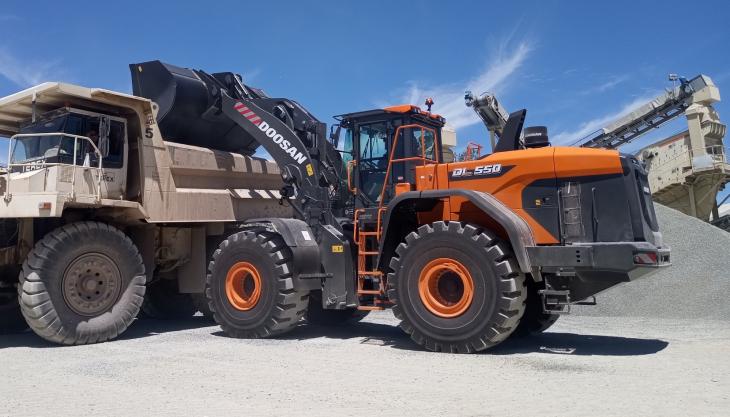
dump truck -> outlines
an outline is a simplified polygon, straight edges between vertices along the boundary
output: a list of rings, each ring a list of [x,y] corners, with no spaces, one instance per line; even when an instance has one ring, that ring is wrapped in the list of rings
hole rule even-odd
[[[142,216],[120,214],[116,208],[97,206],[66,217],[42,198],[28,210],[49,210],[58,216],[52,226],[34,228],[33,239],[16,248],[22,267],[17,284],[21,310],[33,329],[47,339],[65,343],[82,343],[107,339],[86,337],[91,319],[72,314],[73,319],[45,319],[44,311],[61,311],[81,291],[63,282],[92,282],[83,288],[95,288],[94,276],[119,276],[122,289],[116,289],[94,311],[101,321],[124,308],[130,318],[141,303],[146,281],[175,270],[180,293],[204,287],[208,310],[227,335],[244,338],[272,337],[290,331],[305,319],[328,324],[357,320],[370,311],[390,308],[414,342],[430,350],[465,353],[489,349],[511,336],[544,331],[575,303],[585,303],[602,290],[645,276],[670,263],[669,248],[662,242],[642,163],[615,150],[551,147],[545,126],[523,128],[527,110],[511,112],[490,155],[455,163],[444,157],[445,119],[431,111],[433,100],[427,100],[425,110],[412,104],[341,114],[330,130],[296,101],[286,98],[270,98],[231,73],[210,74],[153,61],[132,65],[134,96],[124,98],[152,111],[132,111],[138,146],[135,153],[143,173],[170,151],[172,141],[249,154],[259,147],[268,152],[280,176],[279,202],[286,215],[273,211],[260,214],[241,204],[244,218],[200,219],[204,227],[159,201],[190,192],[191,185],[160,193],[164,179],[177,183],[174,169],[167,175],[149,175],[135,198],[128,194],[114,203],[145,209]],[[180,271],[198,263],[181,259],[162,267],[158,261],[161,250],[153,237],[171,226],[190,229],[192,247],[198,244],[197,260],[208,260],[205,282]],[[76,143],[67,150],[82,172],[106,173],[99,159],[84,156]],[[47,158],[19,170],[11,157],[7,175],[9,184],[39,170],[50,170]],[[234,190],[227,188],[196,196],[195,212],[222,199],[233,204]],[[57,251],[79,239],[85,247],[62,256]],[[222,163],[226,178],[248,178]],[[109,141],[99,140],[99,154],[106,154]],[[98,91],[92,101],[118,94]],[[72,139],[96,143],[91,134]],[[5,193],[11,202],[16,193],[6,186]],[[48,261],[67,267],[50,270]],[[214,243],[201,248],[210,235]],[[135,259],[128,268],[123,259]]]
[[[169,102],[164,109],[146,98],[105,90],[54,82],[42,84],[0,99],[0,134],[10,138],[7,164],[0,178],[0,331],[20,330],[28,326],[45,339],[62,344],[83,344],[113,339],[124,331],[141,310],[149,316],[171,318],[193,315],[198,309],[208,313],[203,297],[207,265],[213,248],[218,246],[227,228],[246,219],[270,215],[291,216],[291,208],[279,204],[282,181],[278,165],[252,155],[256,149],[239,140],[234,148],[225,141],[236,136],[235,129],[218,124],[225,132],[209,128],[209,123],[202,119],[186,133],[176,130],[179,117],[185,117],[185,109],[170,112]]]

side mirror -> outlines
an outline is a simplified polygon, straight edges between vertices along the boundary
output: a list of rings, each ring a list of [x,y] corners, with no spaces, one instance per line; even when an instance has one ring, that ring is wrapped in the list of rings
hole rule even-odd
[[[339,143],[341,128],[339,124],[335,124],[330,127],[330,141],[337,150]]]
[[[110,136],[110,121],[108,116],[101,116],[99,124],[99,140],[98,147],[102,157],[106,157],[109,155],[110,141],[109,134]]]

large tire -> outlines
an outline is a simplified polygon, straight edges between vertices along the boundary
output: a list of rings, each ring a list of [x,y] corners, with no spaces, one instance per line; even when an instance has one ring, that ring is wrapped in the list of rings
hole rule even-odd
[[[514,334],[515,336],[524,337],[531,335],[542,333],[552,326],[558,319],[561,315],[546,313],[543,310],[541,297],[540,297],[538,284],[531,279],[527,279],[527,296],[525,306],[525,311]]]
[[[87,221],[68,224],[49,233],[35,245],[23,265],[20,275],[20,302],[23,315],[33,331],[46,340],[61,344],[74,345],[101,342],[113,339],[126,330],[138,313],[145,294],[145,268],[141,257],[134,243],[122,232],[114,227],[98,222]]]
[[[308,291],[296,291],[293,286],[291,256],[290,250],[279,236],[271,233],[259,234],[249,231],[243,231],[232,235],[222,242],[213,255],[213,259],[209,266],[206,295],[215,320],[227,335],[239,338],[261,338],[281,334],[294,328],[306,312],[308,303]]]
[[[309,303],[306,318],[308,323],[318,325],[322,325],[326,326],[357,322],[366,317],[369,311],[365,311],[356,309],[343,309],[341,310],[327,309],[322,308],[321,291],[311,291],[309,297]]]
[[[192,295],[178,292],[178,282],[174,279],[159,279],[148,284],[144,300],[141,309],[146,317],[166,320],[191,318],[197,310]]]
[[[401,321],[400,326],[418,344],[429,350],[459,353],[468,353],[487,349],[503,341],[515,330],[524,311],[525,290],[524,277],[519,271],[507,245],[499,241],[493,233],[468,224],[441,221],[422,226],[415,232],[410,233],[398,247],[389,265],[393,272],[388,275],[388,297],[394,304],[393,313]]]
[[[4,291],[4,289],[0,289],[0,334],[16,333],[29,328],[21,312],[19,303],[17,290],[9,291]]]

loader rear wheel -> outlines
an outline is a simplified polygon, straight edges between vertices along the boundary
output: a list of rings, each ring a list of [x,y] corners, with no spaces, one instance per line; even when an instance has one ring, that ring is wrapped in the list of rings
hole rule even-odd
[[[16,333],[24,330],[28,328],[28,326],[23,316],[22,316],[18,299],[18,294],[17,290],[13,289],[0,288],[0,334]]]
[[[309,302],[307,314],[307,322],[311,324],[320,325],[336,325],[357,322],[366,317],[369,311],[365,311],[356,309],[343,309],[341,310],[327,309],[322,308],[321,291],[311,291],[309,297]]]
[[[544,332],[554,324],[560,316],[559,314],[550,314],[543,311],[541,296],[538,292],[539,288],[537,284],[531,279],[527,279],[527,296],[525,306],[525,311],[515,332],[515,336],[523,337]]]
[[[270,233],[261,234],[243,230],[223,241],[213,255],[213,259],[209,266],[206,295],[215,320],[227,335],[240,338],[260,338],[281,334],[294,328],[306,312],[308,303],[308,291],[298,291],[293,288],[291,257],[290,251],[279,235]]]
[[[114,339],[130,325],[139,311],[145,292],[145,268],[141,257],[135,245],[122,231],[102,223],[89,221],[68,224],[52,231],[37,243],[24,262],[20,276],[20,302],[22,314],[34,332],[48,341],[69,345],[93,343]]]
[[[418,344],[429,350],[462,353],[480,351],[496,345],[504,340],[515,330],[524,311],[524,302],[526,295],[524,277],[518,270],[508,245],[499,241],[493,233],[468,224],[441,221],[422,226],[415,232],[410,233],[398,247],[390,265],[393,272],[388,275],[388,297],[394,304],[393,313],[401,321],[400,326]]]

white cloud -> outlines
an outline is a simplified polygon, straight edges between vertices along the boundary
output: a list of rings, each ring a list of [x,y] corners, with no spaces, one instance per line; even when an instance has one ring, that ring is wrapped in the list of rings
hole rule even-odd
[[[635,110],[642,105],[652,100],[662,93],[660,91],[653,94],[639,97],[624,105],[619,110],[590,120],[581,124],[576,130],[568,131],[563,131],[551,136],[552,141],[556,144],[560,144],[564,145],[571,144],[595,132],[601,128],[621,117],[622,117]]]
[[[0,47],[0,75],[20,87],[27,87],[38,84],[45,81],[49,81],[53,74],[58,72],[58,61],[36,62],[26,62],[18,58],[7,50],[6,48]]]
[[[512,50],[508,49],[506,43],[501,46],[495,56],[481,73],[464,82],[422,87],[415,82],[411,82],[410,88],[402,98],[406,103],[420,104],[428,97],[433,97],[435,101],[434,112],[440,114],[445,117],[448,123],[456,129],[479,123],[480,120],[473,110],[465,105],[464,98],[464,92],[469,90],[478,95],[484,92],[498,93],[504,90],[510,76],[522,66],[532,50],[531,46],[526,42],[521,42]]]
[[[580,92],[581,95],[588,95],[597,93],[601,93],[607,91],[629,79],[629,75],[622,75],[620,76],[612,76],[606,81],[591,88],[586,89]]]

